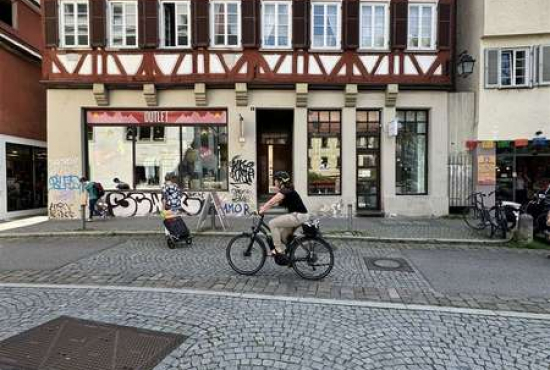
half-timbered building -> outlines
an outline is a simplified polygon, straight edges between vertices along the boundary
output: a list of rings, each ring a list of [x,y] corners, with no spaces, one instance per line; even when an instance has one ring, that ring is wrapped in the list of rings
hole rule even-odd
[[[167,173],[177,174],[190,199],[200,199],[208,190],[220,193],[226,213],[239,215],[255,208],[272,190],[272,173],[280,169],[290,172],[296,187],[313,211],[343,215],[351,204],[354,212],[369,214],[442,215],[448,211],[447,178],[448,97],[453,87],[456,0],[47,0],[43,0],[46,44],[42,76],[48,88],[48,110],[50,177],[56,180],[50,191],[51,200],[76,211],[80,200],[73,180],[84,174],[112,189],[115,176],[130,184],[132,190],[123,194],[112,192],[106,197],[115,214],[132,215],[147,213],[157,209],[157,193]]]

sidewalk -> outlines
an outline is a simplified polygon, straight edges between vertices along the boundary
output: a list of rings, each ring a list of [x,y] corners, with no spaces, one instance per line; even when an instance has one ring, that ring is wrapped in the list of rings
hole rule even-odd
[[[362,237],[378,239],[415,241],[470,242],[488,242],[501,243],[503,240],[490,239],[487,231],[478,232],[467,227],[461,218],[376,218],[354,217],[352,221],[352,231],[349,230],[347,218],[321,217],[321,228],[325,234],[344,237]],[[156,216],[150,217],[114,218],[103,220],[96,220],[92,223],[86,223],[86,232],[81,231],[82,224],[80,220],[63,221],[57,220],[51,220],[36,224],[14,228],[7,230],[0,230],[0,237],[35,236],[61,236],[74,234],[91,235],[126,235],[130,234],[145,235],[164,233],[160,218]],[[225,231],[234,233],[249,230],[253,220],[248,217],[228,217],[230,228]],[[196,230],[198,217],[185,217],[185,221],[192,231]],[[218,228],[214,231],[220,232],[219,221],[216,219]],[[210,226],[210,218],[205,225]]]

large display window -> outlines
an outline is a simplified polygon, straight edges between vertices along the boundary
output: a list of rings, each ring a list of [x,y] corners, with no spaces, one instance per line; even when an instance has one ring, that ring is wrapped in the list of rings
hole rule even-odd
[[[47,156],[46,149],[30,146],[10,143],[6,143],[6,169],[7,191],[7,208],[8,212],[28,210],[47,207]]]
[[[134,189],[159,189],[168,173],[176,174],[183,188],[193,190],[227,190],[227,169],[228,165],[226,111],[87,111],[88,143],[88,173],[92,181],[101,182],[106,189],[116,187],[112,179],[117,178],[127,183]]]

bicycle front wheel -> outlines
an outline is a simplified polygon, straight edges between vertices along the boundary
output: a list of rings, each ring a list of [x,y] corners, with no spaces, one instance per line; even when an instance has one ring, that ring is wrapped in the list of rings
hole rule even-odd
[[[320,280],[327,276],[331,271],[334,265],[334,255],[332,246],[323,239],[317,237],[313,238],[305,238],[297,240],[291,250],[290,258],[293,268],[298,275],[304,279],[309,280]]]
[[[254,275],[262,268],[266,260],[267,254],[266,249],[263,243],[260,239],[249,234],[241,234],[231,239],[226,249],[226,257],[229,264],[234,271],[243,275]]]
[[[488,223],[484,220],[483,211],[475,206],[471,205],[464,209],[463,218],[466,224],[471,228],[475,230],[481,230],[486,227]]]

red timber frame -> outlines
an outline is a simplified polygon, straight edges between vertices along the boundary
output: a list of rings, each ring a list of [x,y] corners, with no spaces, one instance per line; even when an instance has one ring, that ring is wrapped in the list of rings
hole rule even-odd
[[[343,51],[326,52],[310,50],[302,45],[291,50],[271,51],[262,50],[258,47],[245,47],[241,50],[211,50],[194,42],[194,48],[183,50],[173,50],[145,47],[128,50],[112,50],[101,47],[95,47],[85,50],[66,50],[50,47],[45,50],[43,61],[43,77],[46,83],[64,85],[88,85],[94,83],[117,85],[153,83],[159,85],[184,85],[196,83],[219,84],[229,84],[239,82],[272,86],[280,84],[308,83],[314,85],[342,85],[352,83],[361,86],[382,86],[388,84],[408,85],[414,87],[439,88],[448,89],[452,87],[454,78],[453,67],[456,26],[455,17],[456,0],[439,0],[438,19],[436,30],[439,35],[437,49],[432,51],[409,51],[402,45],[404,25],[392,21],[391,44],[389,51],[363,51],[357,49],[357,38],[344,35]],[[396,18],[393,14],[402,14],[408,5],[407,0],[391,0],[392,19]],[[349,22],[343,20],[343,32],[349,33]],[[358,0],[343,0],[345,7],[348,3],[359,4]],[[355,14],[352,20],[354,29],[358,23]],[[129,69],[127,57],[133,60]],[[351,12],[346,7],[345,16]],[[293,0],[299,2],[309,0]],[[397,22],[403,21],[397,17]]]

